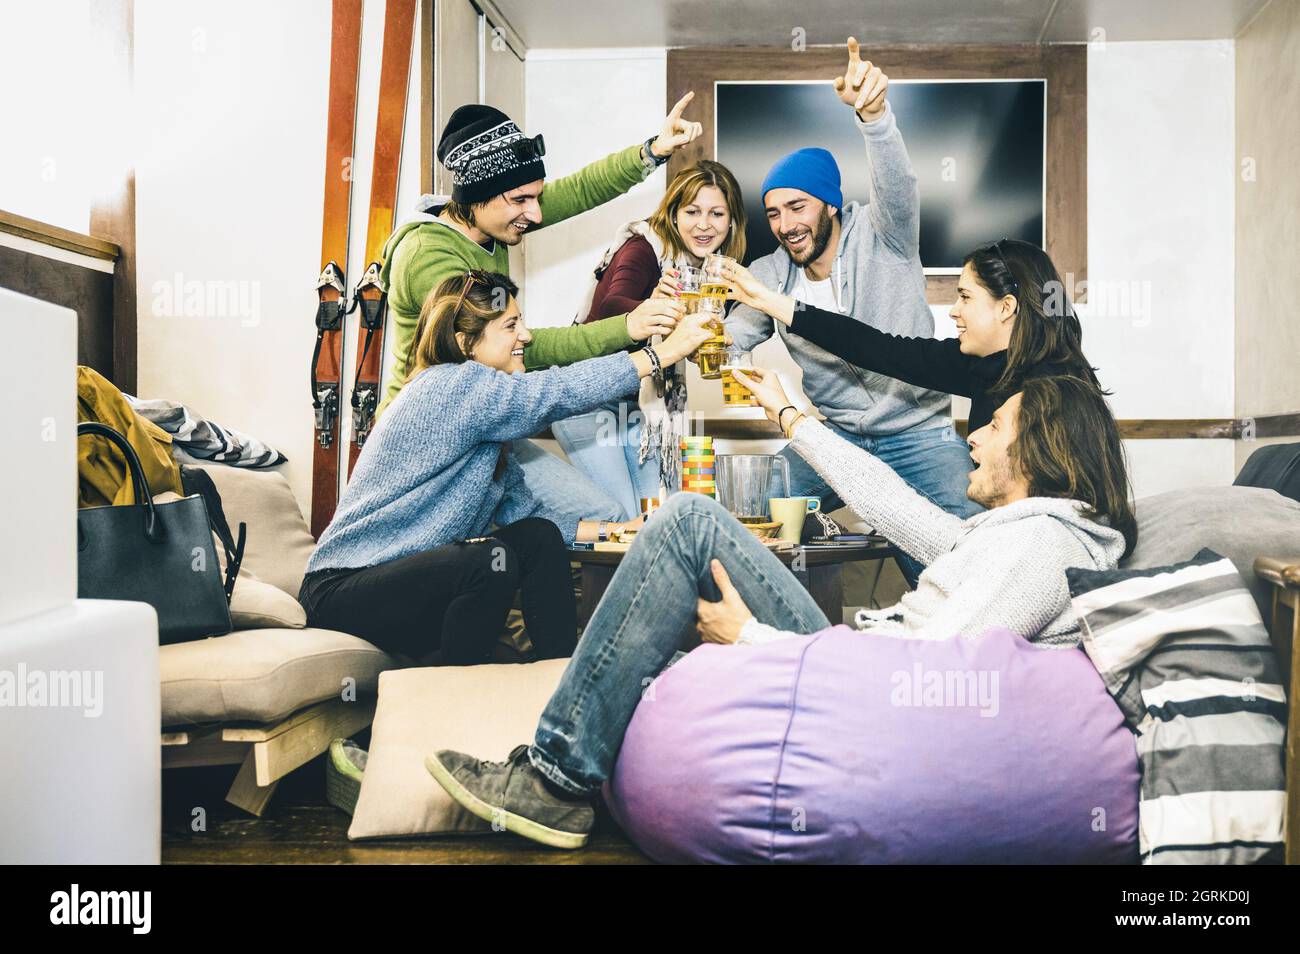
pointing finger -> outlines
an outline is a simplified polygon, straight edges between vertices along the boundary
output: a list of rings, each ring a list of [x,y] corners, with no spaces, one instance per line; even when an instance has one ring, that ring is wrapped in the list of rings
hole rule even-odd
[[[670,118],[676,120],[680,118],[685,108],[692,100],[694,96],[694,91],[689,91],[677,102],[669,114]]]

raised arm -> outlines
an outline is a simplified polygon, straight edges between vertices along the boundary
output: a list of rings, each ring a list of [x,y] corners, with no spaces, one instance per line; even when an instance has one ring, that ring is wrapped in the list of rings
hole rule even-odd
[[[857,366],[886,375],[916,386],[971,397],[985,389],[983,384],[972,371],[979,359],[962,353],[958,339],[940,339],[891,335],[849,316],[823,310],[800,302],[795,305],[789,331]]]
[[[893,113],[886,100],[888,78],[877,66],[860,58],[857,40],[848,38],[849,59],[845,74],[835,79],[834,86],[841,100],[854,108],[857,125],[864,138],[869,173],[866,211],[875,230],[890,248],[905,258],[912,258],[919,253],[919,199],[917,179]]]
[[[917,492],[888,465],[867,451],[855,446],[812,418],[804,418],[795,428],[790,446],[822,476],[847,506],[889,540],[923,565],[927,565],[952,548],[962,534],[962,521]]]
[[[532,329],[533,340],[524,352],[525,366],[529,371],[567,365],[621,351],[634,342],[627,332],[627,315],[621,314],[607,319],[570,326]]]
[[[525,350],[525,368],[529,370],[568,365],[578,361],[619,351],[636,342],[648,340],[655,335],[670,335],[684,310],[681,302],[664,298],[652,298],[641,302],[629,313],[593,322],[559,328],[541,328],[533,331],[533,342]]]
[[[510,374],[471,360],[460,366],[457,384],[452,385],[465,395],[464,413],[471,415],[479,428],[500,442],[530,437],[554,421],[591,410],[607,400],[623,396],[636,388],[640,376],[630,354],[619,353],[575,363],[569,366],[524,374]]]
[[[540,199],[542,221],[538,228],[549,226],[601,205],[621,195],[646,178],[649,170],[642,160],[642,146],[637,144],[618,151],[595,161],[571,174],[547,183]]]
[[[640,144],[628,147],[590,164],[577,172],[554,181],[544,189],[540,202],[542,210],[542,227],[553,224],[612,200],[646,178],[678,148],[698,138],[702,131],[702,124],[683,119],[683,112],[693,98],[693,92],[688,92],[670,111],[657,135],[646,145]]]

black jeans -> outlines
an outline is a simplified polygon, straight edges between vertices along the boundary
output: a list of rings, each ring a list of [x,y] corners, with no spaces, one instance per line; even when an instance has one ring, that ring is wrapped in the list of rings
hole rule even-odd
[[[520,591],[526,630],[540,659],[572,656],[576,643],[576,608],[566,546],[556,525],[543,518],[528,518],[493,531],[483,543],[454,543],[371,567],[355,569],[324,569],[306,575],[299,596],[310,625],[357,635],[385,651],[446,665],[469,665],[487,662],[500,636],[516,593]]]

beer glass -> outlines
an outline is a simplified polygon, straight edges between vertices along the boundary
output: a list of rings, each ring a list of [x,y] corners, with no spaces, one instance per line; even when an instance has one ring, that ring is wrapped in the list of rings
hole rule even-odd
[[[705,298],[715,298],[720,303],[724,303],[730,290],[730,284],[726,276],[726,265],[735,261],[729,257],[714,252],[705,257],[703,267],[703,280],[701,284],[701,296]]]
[[[698,300],[697,313],[709,314],[708,323],[714,332],[714,337],[707,340],[700,346],[695,355],[702,379],[715,380],[721,376],[721,366],[726,350],[726,342],[723,319],[723,301],[715,298],[702,297]]]
[[[701,296],[701,287],[704,277],[704,270],[690,265],[679,268],[670,268],[675,271],[680,289],[680,299],[685,305],[687,314],[693,313]]]
[[[753,369],[752,353],[735,346],[725,349],[720,370],[724,407],[750,407],[757,406],[757,402],[751,390],[735,379],[731,371],[738,369],[747,373]]]

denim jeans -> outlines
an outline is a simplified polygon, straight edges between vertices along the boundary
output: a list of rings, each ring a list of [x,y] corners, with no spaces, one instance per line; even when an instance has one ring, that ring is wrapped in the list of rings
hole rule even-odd
[[[512,452],[523,470],[526,487],[546,508],[544,515],[558,523],[563,522],[556,517],[567,516],[577,520],[587,519],[616,521],[624,519],[621,505],[598,487],[571,465],[531,441],[515,441],[512,445]]]
[[[968,475],[973,468],[968,446],[951,425],[903,432],[899,434],[879,437],[868,437],[851,433],[827,422],[832,431],[857,446],[866,450],[887,464],[912,487],[944,510],[964,519],[984,509],[967,497]],[[845,505],[823,478],[790,447],[781,452],[790,464],[791,496],[813,496],[822,498],[821,510],[828,513]],[[910,585],[914,585],[924,567],[905,554],[899,554],[898,563]]]
[[[651,516],[618,567],[539,722],[529,754],[532,764],[558,786],[576,793],[593,793],[610,775],[625,732],[644,690],[682,648],[692,647],[697,598],[720,599],[709,563],[718,558],[752,613],[760,622],[797,633],[814,633],[831,625],[795,575],[714,499],[685,491],[674,495]]]
[[[640,514],[640,497],[659,497],[660,475],[658,450],[654,447],[644,463],[638,461],[642,430],[642,415],[636,401],[613,402],[593,412],[554,422],[551,429],[572,465],[622,507],[624,512],[617,519],[632,519]]]

